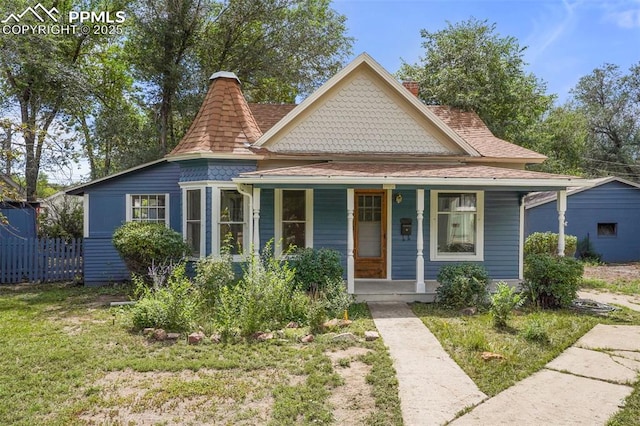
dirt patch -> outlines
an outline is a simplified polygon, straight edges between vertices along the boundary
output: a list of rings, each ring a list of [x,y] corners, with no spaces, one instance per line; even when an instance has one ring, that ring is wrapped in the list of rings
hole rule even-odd
[[[375,409],[375,400],[372,394],[372,387],[365,381],[372,367],[357,359],[361,356],[371,352],[368,348],[351,347],[340,351],[325,353],[332,361],[334,369],[344,380],[344,384],[334,389],[328,402],[334,407],[333,412],[335,423],[341,425],[360,425],[365,424],[367,418]]]
[[[627,281],[640,280],[640,263],[630,263],[628,264],[613,264],[593,266],[585,266],[584,271],[584,278],[593,279],[597,279],[612,283],[618,281]]]
[[[128,424],[199,425],[218,424],[257,425],[266,424],[269,420],[273,399],[268,389],[278,371],[257,371],[249,373],[229,370],[221,371],[204,369],[196,372],[189,370],[177,372],[136,372],[132,370],[109,372],[86,390],[85,394],[97,395],[97,402],[90,411],[83,414],[80,418],[89,424]]]

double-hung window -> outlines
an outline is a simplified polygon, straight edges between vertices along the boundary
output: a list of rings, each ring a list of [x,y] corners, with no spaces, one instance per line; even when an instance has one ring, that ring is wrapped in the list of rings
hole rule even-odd
[[[287,252],[295,247],[300,248],[313,247],[313,191],[309,189],[293,190],[276,190],[275,197],[275,212],[276,216],[275,231],[276,244],[277,252]]]
[[[479,260],[483,260],[484,232],[484,193],[480,191],[431,191],[431,197],[430,256],[431,260]]]
[[[231,254],[238,255],[244,253],[249,242],[247,220],[248,207],[246,197],[235,189],[227,189],[219,188],[218,233],[218,252],[227,246]]]
[[[184,238],[191,250],[192,257],[199,257],[204,253],[203,222],[204,190],[201,188],[186,188],[184,192],[185,211],[184,216]]]
[[[126,221],[154,223],[162,223],[169,227],[169,194],[127,194],[126,203]]]

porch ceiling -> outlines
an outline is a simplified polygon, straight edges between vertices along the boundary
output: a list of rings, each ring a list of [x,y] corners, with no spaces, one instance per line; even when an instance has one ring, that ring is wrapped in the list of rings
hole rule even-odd
[[[315,164],[253,172],[242,174],[234,181],[248,183],[296,184],[301,183],[346,184],[386,184],[433,185],[512,186],[529,188],[534,187],[552,187],[565,188],[569,186],[592,186],[592,182],[575,176],[551,174],[531,171],[479,165],[451,164],[400,163],[360,162],[326,162]]]

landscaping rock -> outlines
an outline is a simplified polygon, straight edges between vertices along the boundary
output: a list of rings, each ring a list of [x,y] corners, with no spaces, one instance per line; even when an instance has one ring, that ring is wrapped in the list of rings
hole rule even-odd
[[[286,325],[286,328],[299,328],[299,324],[296,322],[292,322],[294,321],[290,322]]]
[[[220,343],[221,341],[221,336],[218,334],[213,334],[212,336],[211,334],[210,341],[213,343]]]
[[[468,307],[463,309],[459,312],[463,315],[470,316],[477,314],[477,308],[475,307]]]
[[[167,335],[167,339],[170,340],[178,340],[180,338],[180,334],[178,333],[168,333]]]
[[[154,328],[144,328],[143,331],[143,335],[147,336],[153,334],[155,330]]]
[[[380,338],[378,331],[365,331],[364,336],[365,334],[365,340],[368,341],[374,341]]]
[[[353,321],[346,319],[341,319],[340,321],[339,319],[338,326],[341,327],[346,327],[352,324],[353,322]]]
[[[163,341],[167,339],[167,332],[163,329],[155,329],[152,334],[154,339],[158,341]]]
[[[188,344],[195,345],[195,344],[199,344],[204,340],[205,336],[203,332],[199,331],[200,332],[195,332],[190,334],[188,337]]]
[[[255,338],[259,341],[261,341],[272,340],[274,337],[273,333],[261,333]]]
[[[353,342],[357,341],[357,337],[352,333],[348,332],[347,333],[343,333],[335,335],[332,339],[334,341],[340,341]]]
[[[489,352],[482,352],[481,356],[483,360],[487,361],[496,359],[498,360],[502,360],[506,358],[503,355],[495,353]]]
[[[339,320],[335,318],[333,319],[332,319],[323,323],[323,327],[326,328],[331,328],[338,327],[339,323]]]
[[[314,339],[315,339],[313,334],[309,334],[301,338],[301,342],[304,343],[310,343],[314,341]]]

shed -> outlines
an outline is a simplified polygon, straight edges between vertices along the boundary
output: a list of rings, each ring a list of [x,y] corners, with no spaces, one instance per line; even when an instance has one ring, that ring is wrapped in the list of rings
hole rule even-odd
[[[640,184],[617,177],[608,177],[595,180],[594,187],[570,187],[567,192],[567,209],[565,214],[566,224],[565,233],[577,236],[579,242],[587,238],[596,253],[600,254],[603,261],[611,263],[631,262],[640,260]],[[528,195],[525,200],[525,232],[527,236],[536,232],[557,232],[558,216],[556,208],[556,192],[537,192]]]

